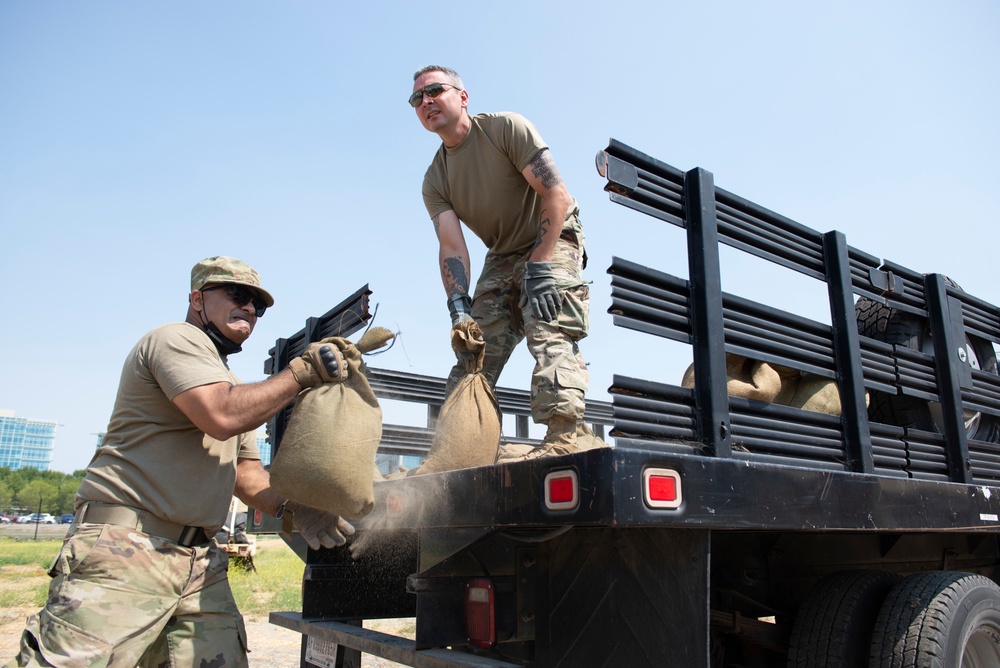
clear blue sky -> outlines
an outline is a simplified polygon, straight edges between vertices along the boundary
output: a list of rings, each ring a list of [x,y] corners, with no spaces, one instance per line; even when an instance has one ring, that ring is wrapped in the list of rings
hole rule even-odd
[[[685,276],[680,231],[609,202],[592,160],[612,136],[682,169],[699,166],[714,172],[716,184],[819,230],[841,229],[851,245],[919,271],[947,273],[978,297],[1000,303],[996,264],[1000,199],[1000,5],[993,1],[787,2],[323,2],[37,2],[9,0],[0,3],[0,272],[5,300],[0,336],[0,409],[60,423],[52,468],[66,472],[85,467],[110,413],[124,356],[141,335],[159,324],[184,319],[190,266],[207,255],[230,254],[254,264],[277,301],[231,366],[246,381],[260,380],[269,347],[367,282],[378,306],[377,323],[401,331],[401,343],[373,365],[443,376],[451,365],[448,316],[436,264],[436,243],[420,197],[420,179],[439,142],[422,128],[406,102],[415,69],[428,63],[450,65],[466,79],[472,112],[516,110],[537,124],[583,214],[593,282],[592,333],[582,346],[592,370],[592,398],[606,399],[613,372],[675,383],[690,360],[689,349],[611,327],[607,269],[612,254]],[[767,292],[783,291],[776,305],[816,318],[817,285],[771,278],[766,270],[724,257],[723,289],[770,302]],[[500,384],[526,389],[531,364],[522,347]],[[483,251],[470,234],[476,272]]]

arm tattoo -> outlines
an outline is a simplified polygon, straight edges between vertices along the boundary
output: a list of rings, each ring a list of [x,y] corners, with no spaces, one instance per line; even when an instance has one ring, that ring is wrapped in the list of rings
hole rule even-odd
[[[461,258],[456,256],[445,258],[442,265],[442,272],[446,285],[446,292],[450,295],[460,292],[468,293],[469,289],[469,281]]]
[[[439,231],[440,223],[440,214],[432,217],[432,221],[436,237],[440,240],[440,235]]]
[[[562,182],[561,177],[549,150],[543,148],[530,162],[532,173],[535,177],[541,180],[543,186],[547,189],[554,187]]]
[[[539,216],[538,232],[536,246],[541,244],[544,237],[548,234],[551,222],[547,209],[542,209]]]

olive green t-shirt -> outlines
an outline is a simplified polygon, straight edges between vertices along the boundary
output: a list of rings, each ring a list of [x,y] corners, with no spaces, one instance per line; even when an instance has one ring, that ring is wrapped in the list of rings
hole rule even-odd
[[[77,494],[77,506],[89,501],[119,504],[143,509],[164,520],[204,528],[211,536],[224,522],[235,487],[237,458],[260,459],[253,431],[222,442],[201,432],[172,401],[175,396],[194,387],[221,382],[239,385],[239,380],[230,370],[207,335],[200,329],[188,323],[175,323],[159,327],[143,336],[126,358],[107,433],[90,464]]]
[[[468,134],[459,145],[453,148],[441,146],[425,174],[422,190],[425,205],[431,218],[450,210],[495,253],[502,254],[527,251],[536,243],[541,199],[521,172],[539,152],[547,147],[535,127],[521,115],[510,112],[480,114],[470,117],[471,127]]]

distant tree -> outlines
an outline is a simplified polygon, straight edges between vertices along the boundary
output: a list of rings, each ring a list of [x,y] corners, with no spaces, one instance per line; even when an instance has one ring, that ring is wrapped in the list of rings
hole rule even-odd
[[[81,479],[70,476],[66,476],[59,485],[58,490],[58,495],[56,504],[57,508],[57,513],[61,514],[74,512],[75,495],[81,483]]]
[[[0,509],[5,509],[9,508],[13,495],[8,486],[0,479]]]
[[[37,512],[39,508],[39,501],[41,501],[41,512],[57,512],[56,505],[59,494],[59,486],[43,480],[33,480],[22,487],[15,495],[15,500],[18,505],[33,512]]]

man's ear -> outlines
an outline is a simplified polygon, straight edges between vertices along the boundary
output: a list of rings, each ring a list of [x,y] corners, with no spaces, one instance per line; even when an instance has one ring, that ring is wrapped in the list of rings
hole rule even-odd
[[[189,302],[192,308],[196,311],[203,311],[203,296],[200,290],[195,290],[190,293],[189,298]]]

